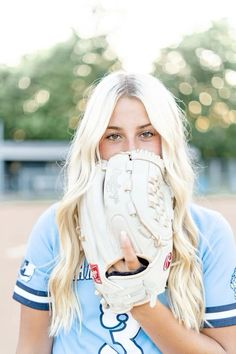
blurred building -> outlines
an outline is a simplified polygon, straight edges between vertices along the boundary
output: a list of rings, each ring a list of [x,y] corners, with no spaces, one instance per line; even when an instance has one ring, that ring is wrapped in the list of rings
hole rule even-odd
[[[69,142],[43,141],[15,141],[3,139],[3,128],[0,124],[0,198],[19,198],[23,199],[38,198],[56,198],[62,195],[63,183],[63,178],[62,169],[63,163],[68,152]],[[196,172],[197,176],[196,187],[196,193],[201,194],[236,193],[236,159],[232,159],[224,160],[215,158],[205,162],[200,160],[199,152],[193,147],[190,152],[196,165]]]
[[[62,166],[69,148],[68,142],[40,141],[8,141],[3,139],[3,126],[0,126],[0,197],[29,198],[53,198],[59,196],[61,193],[63,184],[62,179]]]
[[[236,194],[236,159],[232,158],[224,159],[217,158],[213,158],[206,162],[202,161],[198,162],[199,166],[197,169],[197,185],[196,187],[199,194],[205,194],[203,193],[212,194]]]

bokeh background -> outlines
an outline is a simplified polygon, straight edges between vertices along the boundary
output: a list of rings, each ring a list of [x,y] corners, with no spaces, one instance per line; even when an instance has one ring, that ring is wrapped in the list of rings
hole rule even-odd
[[[74,131],[83,114],[86,100],[91,85],[108,72],[122,68],[128,70],[151,73],[162,80],[175,96],[180,106],[186,114],[189,122],[188,131],[189,147],[195,163],[196,175],[195,198],[196,202],[222,212],[236,232],[236,52],[236,18],[233,1],[225,0],[224,5],[200,0],[196,3],[180,0],[175,3],[168,0],[161,4],[154,0],[137,1],[131,0],[96,0],[30,1],[9,0],[6,4],[0,5],[0,189],[1,253],[0,264],[3,271],[0,280],[2,320],[0,324],[0,352],[7,354],[14,353],[16,345],[19,319],[19,306],[11,300],[16,274],[22,258],[29,233],[38,216],[53,202],[59,200],[62,194],[63,178],[62,167]]]

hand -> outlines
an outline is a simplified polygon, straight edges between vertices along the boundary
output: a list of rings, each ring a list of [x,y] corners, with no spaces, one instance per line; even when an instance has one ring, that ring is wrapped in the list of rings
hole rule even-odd
[[[113,271],[124,272],[134,271],[140,268],[141,264],[138,259],[133,248],[129,238],[128,237],[127,233],[125,231],[121,231],[120,239],[121,247],[123,254],[123,260],[121,260],[116,263],[109,269],[109,273]]]

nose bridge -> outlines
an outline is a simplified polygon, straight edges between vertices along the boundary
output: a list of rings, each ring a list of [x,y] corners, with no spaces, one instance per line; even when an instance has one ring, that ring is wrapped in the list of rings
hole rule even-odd
[[[127,151],[134,150],[138,148],[138,143],[134,134],[131,133],[127,135],[126,140],[126,149]]]

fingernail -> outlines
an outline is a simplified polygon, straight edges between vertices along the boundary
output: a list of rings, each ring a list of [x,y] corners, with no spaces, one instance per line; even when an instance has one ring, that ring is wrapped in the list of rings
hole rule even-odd
[[[122,230],[120,233],[120,239],[122,243],[127,241],[127,235],[126,231]]]

